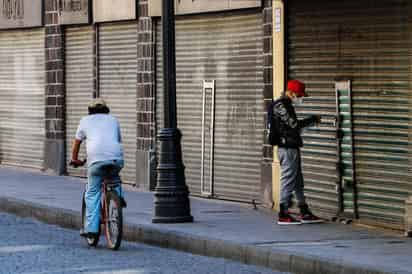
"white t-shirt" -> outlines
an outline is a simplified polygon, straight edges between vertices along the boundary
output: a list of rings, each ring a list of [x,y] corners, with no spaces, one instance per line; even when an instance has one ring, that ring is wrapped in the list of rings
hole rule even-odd
[[[92,114],[94,115],[89,115],[82,118],[76,133],[76,139],[82,141],[86,140],[87,160],[89,166],[95,162],[109,160],[123,160],[123,149],[121,143],[121,139],[120,126],[118,120],[109,114]]]

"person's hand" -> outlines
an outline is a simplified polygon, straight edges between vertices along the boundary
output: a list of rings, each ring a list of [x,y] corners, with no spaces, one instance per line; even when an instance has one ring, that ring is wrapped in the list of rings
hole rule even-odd
[[[313,118],[315,122],[315,125],[318,126],[320,124],[321,120],[321,116],[319,115],[314,115]]]
[[[72,166],[76,168],[84,165],[86,161],[87,160],[83,160],[73,159],[70,161],[70,166]]]

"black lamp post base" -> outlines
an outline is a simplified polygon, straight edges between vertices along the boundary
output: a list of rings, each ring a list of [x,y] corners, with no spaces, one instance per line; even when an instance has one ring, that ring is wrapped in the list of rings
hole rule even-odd
[[[175,33],[174,10],[174,1],[167,0],[163,0],[162,5],[163,49],[163,74],[164,96],[165,107],[164,110],[164,125],[166,128],[161,129],[157,137],[160,143],[159,158],[157,170],[157,185],[155,189],[154,214],[152,221],[154,223],[172,223],[193,222],[193,218],[190,214],[190,207],[189,192],[185,182],[184,167],[182,159],[181,142],[181,134],[177,127],[176,98],[176,73],[175,50]]]
[[[189,192],[185,183],[184,168],[182,160],[180,140],[181,140],[181,134],[179,130],[175,128],[164,128],[159,131],[158,138],[160,142],[159,163],[157,169],[158,173],[157,184],[154,194],[155,199],[154,204],[154,216],[152,220],[153,223],[174,223],[193,222],[193,218],[190,214],[190,207]]]
[[[186,216],[182,217],[155,217],[152,219],[152,223],[189,223],[193,222],[193,217],[191,216]]]

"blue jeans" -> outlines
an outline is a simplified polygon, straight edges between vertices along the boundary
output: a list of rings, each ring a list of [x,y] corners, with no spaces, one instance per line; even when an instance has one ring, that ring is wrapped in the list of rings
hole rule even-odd
[[[110,176],[113,181],[120,181],[119,171],[123,168],[124,164],[124,160],[109,160],[105,161],[101,161],[94,163],[88,167],[88,183],[86,189],[85,197],[86,207],[86,222],[85,231],[88,232],[96,233],[99,231],[100,219],[100,210],[101,198],[102,194],[101,189],[105,173],[102,167],[109,165],[114,165],[113,173]],[[120,183],[115,189],[119,196],[123,197],[122,189]]]

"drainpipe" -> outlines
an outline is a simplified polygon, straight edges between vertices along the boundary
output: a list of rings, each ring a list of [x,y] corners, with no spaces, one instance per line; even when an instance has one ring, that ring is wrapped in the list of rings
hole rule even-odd
[[[149,188],[151,191],[155,190],[157,177],[156,166],[157,168],[157,148],[156,144],[157,140],[156,135],[157,137],[157,126],[156,115],[157,111],[156,106],[157,97],[156,82],[157,77],[156,72],[156,67],[157,61],[156,50],[157,46],[155,37],[156,37],[156,26],[153,22],[152,27],[152,54],[153,60],[151,70],[153,73],[153,80],[152,84],[153,88],[152,104],[151,108],[152,112],[152,116],[153,134],[151,141],[149,152]]]

